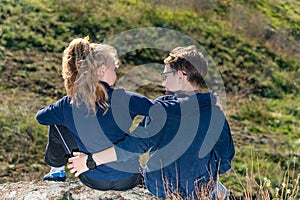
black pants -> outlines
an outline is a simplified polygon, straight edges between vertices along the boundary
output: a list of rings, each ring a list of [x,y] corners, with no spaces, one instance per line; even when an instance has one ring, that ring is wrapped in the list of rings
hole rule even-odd
[[[51,125],[49,126],[48,135],[48,144],[46,148],[45,161],[45,162],[51,166],[56,167],[64,166],[68,161],[68,159],[71,155],[73,151],[78,151],[78,147],[76,142],[75,140],[69,131],[65,126],[59,125]]]
[[[113,190],[122,191],[134,188],[136,186],[142,183],[142,177],[141,173],[137,173],[127,179],[114,181],[106,181],[96,180],[91,178],[87,176],[83,173],[84,174],[79,175],[79,177],[82,182],[82,183],[91,188],[94,189],[105,191],[108,190]]]
[[[45,161],[49,166],[58,167],[63,166],[68,163],[68,159],[74,151],[79,151],[78,146],[75,140],[69,131],[65,126],[59,125],[50,125],[48,133],[48,144],[46,148]],[[130,189],[134,187],[142,182],[142,177],[141,173],[137,173],[125,180],[109,181],[96,180],[91,178],[87,176],[83,173],[79,177],[82,182],[87,186],[94,189],[101,190],[126,190]]]

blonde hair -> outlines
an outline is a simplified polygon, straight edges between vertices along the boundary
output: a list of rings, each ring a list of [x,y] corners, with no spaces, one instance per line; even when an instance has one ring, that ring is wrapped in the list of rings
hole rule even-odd
[[[204,78],[206,76],[208,69],[208,65],[207,61],[202,53],[193,45],[189,46],[183,47],[178,47],[172,50],[169,54],[169,55],[164,61],[165,64],[169,64],[172,69],[179,70],[184,70],[187,75],[187,80],[198,85],[204,84],[205,83]]]
[[[108,110],[109,106],[107,102],[108,96],[106,89],[103,84],[99,81],[98,70],[101,66],[108,67],[112,64],[118,62],[116,49],[111,46],[103,44],[97,44],[89,43],[87,39],[78,38],[73,40],[65,50],[64,50],[62,62],[62,74],[64,81],[65,86],[67,93],[71,98],[71,103],[76,103],[77,107],[79,103],[84,103],[89,111],[97,112],[97,105],[105,110],[104,114]]]

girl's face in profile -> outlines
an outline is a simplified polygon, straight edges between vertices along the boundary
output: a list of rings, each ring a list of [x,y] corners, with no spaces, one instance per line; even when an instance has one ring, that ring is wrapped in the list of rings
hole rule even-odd
[[[100,80],[106,82],[108,84],[110,85],[108,86],[113,86],[115,83],[117,77],[116,74],[116,67],[114,63],[104,69],[103,75]]]

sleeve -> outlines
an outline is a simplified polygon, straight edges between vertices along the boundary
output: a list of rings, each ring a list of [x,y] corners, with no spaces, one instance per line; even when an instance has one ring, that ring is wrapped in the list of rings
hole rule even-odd
[[[131,158],[144,153],[147,152],[148,146],[146,145],[147,143],[147,138],[139,138],[129,135],[128,135],[123,139],[125,140],[120,141],[114,145],[118,161],[125,161]]]
[[[144,118],[137,128],[129,135],[126,135],[123,139],[119,141],[114,145],[116,152],[118,161],[125,161],[131,158],[132,157],[136,156],[136,154],[142,154],[148,151],[151,147],[149,143],[150,141],[149,137],[147,137],[148,134],[146,129],[143,125],[145,122],[146,118]]]
[[[140,115],[147,116],[152,105],[154,105],[154,101],[153,101],[142,95],[135,93],[127,91],[126,93],[130,99],[129,102],[129,110],[131,114],[136,115]]]
[[[110,108],[115,120],[120,123],[119,127],[123,127],[126,129],[129,122],[131,124],[133,119],[138,115],[144,116],[148,116],[150,108],[154,104],[152,100],[150,100],[146,97],[132,92],[126,91],[122,89],[114,89],[111,95],[110,102]]]
[[[138,154],[139,155],[149,151],[154,147],[158,145],[161,137],[163,135],[164,131],[164,126],[161,127],[163,127],[160,131],[156,128],[152,128],[155,126],[156,127],[160,127],[159,125],[162,120],[160,120],[160,117],[152,118],[149,116],[143,118],[139,125],[130,135],[126,135],[122,140],[116,143],[115,144],[115,148],[117,156],[118,161],[125,161],[137,155]]]
[[[64,120],[63,107],[64,103],[66,100],[66,98],[62,98],[62,99],[58,101],[55,103],[43,108],[39,109],[36,115],[36,119],[40,124],[45,125],[51,125],[55,124],[62,125],[64,124]]]
[[[143,148],[143,144],[145,141],[145,139],[139,138],[134,137],[130,135],[127,135],[123,140],[114,145],[118,161],[126,161],[133,157],[135,157],[144,153],[147,152],[147,148]]]
[[[235,152],[234,148],[234,144],[231,133],[229,125],[226,119],[224,125],[224,126],[221,134],[219,139],[214,148],[215,153],[219,163],[219,168],[220,174],[223,174],[231,168],[231,162],[234,156]]]

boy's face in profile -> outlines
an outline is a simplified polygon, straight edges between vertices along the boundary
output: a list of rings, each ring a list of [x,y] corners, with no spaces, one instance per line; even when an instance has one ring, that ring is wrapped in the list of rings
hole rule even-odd
[[[162,74],[164,81],[163,79],[162,86],[166,88],[166,93],[172,93],[181,90],[181,86],[178,75],[178,71],[171,68],[170,68],[169,64],[166,64],[164,70]]]

